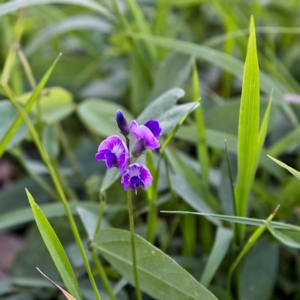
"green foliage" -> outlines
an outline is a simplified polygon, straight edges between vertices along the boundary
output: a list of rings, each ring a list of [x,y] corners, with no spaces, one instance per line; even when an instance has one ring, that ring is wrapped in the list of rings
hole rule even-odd
[[[258,143],[259,145],[259,100],[260,102],[259,74],[258,61],[256,49],[256,41],[254,21],[252,16],[250,24],[250,35],[248,45],[244,71],[242,92],[239,119],[238,146],[238,167],[237,180],[235,190],[235,211],[237,216],[245,216],[247,212],[249,194],[253,182],[256,169],[256,163],[259,152]],[[244,232],[244,227],[238,225],[236,228],[236,242],[240,244],[243,242],[245,233]]]
[[[207,290],[182,268],[178,265],[170,258],[158,249],[141,238],[137,236],[135,238],[136,245],[139,277],[142,290],[153,296],[157,299],[173,299],[177,297],[183,299],[217,299]],[[125,231],[117,229],[105,229],[100,234],[95,237],[95,246],[101,253],[129,282],[133,283],[132,268],[132,264],[129,233]],[[164,266],[162,269],[160,266]]]
[[[81,299],[80,291],[77,280],[71,265],[62,245],[59,240],[53,229],[47,219],[34,200],[30,193],[26,191],[28,198],[29,202],[31,206],[35,221],[39,229],[40,233],[55,264],[66,286],[70,293],[76,297],[77,299]]]

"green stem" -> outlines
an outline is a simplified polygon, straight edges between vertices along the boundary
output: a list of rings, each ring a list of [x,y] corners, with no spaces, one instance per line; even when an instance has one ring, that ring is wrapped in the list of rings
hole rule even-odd
[[[93,260],[99,276],[103,283],[110,299],[111,300],[116,300],[116,298],[114,294],[108,279],[106,275],[105,271],[101,262],[94,249],[91,252],[92,258]]]
[[[132,256],[133,268],[134,278],[136,290],[137,298],[138,300],[142,300],[142,297],[141,292],[139,286],[138,276],[136,258],[135,244],[134,235],[134,220],[133,216],[132,197],[132,190],[128,188],[127,195],[128,208],[129,218],[130,227],[131,239],[131,244]]]
[[[38,149],[40,154],[48,169],[56,189],[64,207],[70,226],[77,244],[80,252],[87,272],[94,292],[97,300],[101,300],[101,298],[96,285],[85,251],[77,226],[69,206],[65,195],[55,170],[52,165],[51,160],[43,146],[41,142],[37,132],[30,120],[24,111],[16,101],[11,90],[8,85],[2,85],[5,92],[9,99],[17,110],[21,116],[29,131],[35,144]]]
[[[36,82],[34,77],[30,66],[26,57],[20,47],[18,47],[17,52],[20,60],[23,66],[24,70],[30,85],[33,91],[36,87]]]

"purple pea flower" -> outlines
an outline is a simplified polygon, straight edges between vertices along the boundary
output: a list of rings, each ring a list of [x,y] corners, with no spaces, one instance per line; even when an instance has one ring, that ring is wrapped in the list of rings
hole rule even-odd
[[[160,147],[160,144],[158,139],[157,138],[160,134],[162,130],[158,121],[156,120],[150,120],[144,125],[140,125],[140,127],[134,119],[130,124],[129,128],[133,135],[137,141],[132,150],[132,154],[137,157],[138,156],[146,149],[155,149]]]
[[[99,148],[98,146],[98,151],[95,156],[96,160],[100,161],[104,160],[106,163],[107,168],[110,169],[113,167],[117,167],[119,172],[121,172],[126,166],[129,161],[129,155],[127,146],[119,136],[113,135],[115,136],[110,136],[100,143]]]
[[[121,134],[123,134],[126,138],[130,132],[128,124],[124,115],[122,111],[120,110],[119,109],[116,113],[116,118],[117,124],[120,130]]]
[[[130,165],[123,171],[121,179],[121,183],[126,191],[130,188],[135,191],[139,186],[143,188],[150,186],[152,183],[152,176],[150,172],[147,167],[142,164],[136,163]]]

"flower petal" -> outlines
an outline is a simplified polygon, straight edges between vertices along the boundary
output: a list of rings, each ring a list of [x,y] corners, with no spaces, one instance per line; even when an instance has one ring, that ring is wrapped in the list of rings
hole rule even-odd
[[[129,155],[127,146],[119,136],[111,136],[107,138],[99,145],[98,149],[98,153],[96,153],[95,158],[98,160],[105,160],[106,162],[107,168],[111,168],[114,166],[118,167],[118,170],[121,171],[124,169],[127,164],[129,160]]]
[[[149,120],[146,124],[145,122],[145,126],[148,127],[155,137],[157,138],[160,134],[162,130],[162,128],[160,126],[159,122],[156,120]]]
[[[145,148],[148,149],[155,149],[160,147],[160,144],[158,140],[153,134],[149,128],[143,125],[140,125],[134,129],[134,136],[139,138],[136,139],[143,139],[145,142]]]
[[[130,186],[132,190],[136,190],[139,186],[144,188],[150,186],[152,183],[152,176],[150,172],[147,167],[143,165],[138,163],[135,163],[130,165],[123,171],[121,181],[122,184],[124,189],[127,190]]]

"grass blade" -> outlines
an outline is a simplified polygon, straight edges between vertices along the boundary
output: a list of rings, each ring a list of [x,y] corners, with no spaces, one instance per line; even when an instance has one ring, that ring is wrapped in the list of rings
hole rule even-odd
[[[205,268],[201,277],[200,282],[203,286],[207,287],[210,283],[218,268],[226,254],[231,242],[232,238],[233,235],[231,230],[223,227],[218,227],[214,245]]]
[[[31,194],[26,190],[27,196],[32,209],[33,214],[40,233],[47,248],[62,278],[62,279],[70,293],[74,295],[77,299],[81,299],[81,296],[78,284],[77,279],[67,256],[57,236],[44,214],[39,207],[35,202]]]
[[[250,22],[250,34],[245,64],[244,73],[239,120],[238,147],[238,169],[237,182],[235,190],[235,206],[237,216],[246,216],[249,193],[252,186],[253,181],[257,164],[258,150],[259,126],[259,103],[260,99],[258,58],[257,59],[255,30],[253,16]],[[244,225],[237,224],[235,234],[235,240],[237,244],[241,244],[244,241],[245,229]]]
[[[203,117],[202,108],[200,105],[195,111],[195,121],[196,119],[198,137],[197,144],[197,155],[199,163],[201,170],[201,175],[202,175],[205,192],[208,196],[210,194],[209,183],[209,171],[210,165],[208,151],[206,142],[206,138],[204,122]],[[194,63],[193,70],[193,101],[198,102],[200,98],[200,87],[196,63]]]
[[[300,180],[300,172],[290,167],[284,163],[274,158],[269,155],[268,156],[268,157],[278,164],[280,166],[286,169],[287,170],[293,175]]]
[[[232,216],[207,213],[192,212],[182,211],[160,211],[161,213],[180,214],[190,214],[208,217],[209,218],[214,218],[218,220],[227,221],[229,222],[241,224],[253,226],[261,226],[265,224],[265,220],[253,218],[241,217]],[[282,230],[298,232],[300,232],[300,226],[297,226],[290,224],[280,222],[272,221],[271,223],[273,227]],[[190,202],[189,205],[193,206]],[[219,223],[215,225],[220,225],[220,223]]]
[[[26,103],[24,110],[27,113],[38,98],[38,97],[46,84],[53,70],[61,55],[61,53],[56,59],[54,62],[47,71],[34,91],[31,96]],[[9,142],[12,138],[22,122],[22,117],[19,113],[19,115],[11,126],[10,128],[3,138],[3,139],[0,144],[0,156],[1,158]]]
[[[258,153],[261,153],[265,140],[267,134],[269,117],[271,109],[272,103],[273,92],[272,90],[267,108],[265,112],[263,120],[260,128],[258,142]],[[259,158],[260,157],[256,158],[259,159]]]

